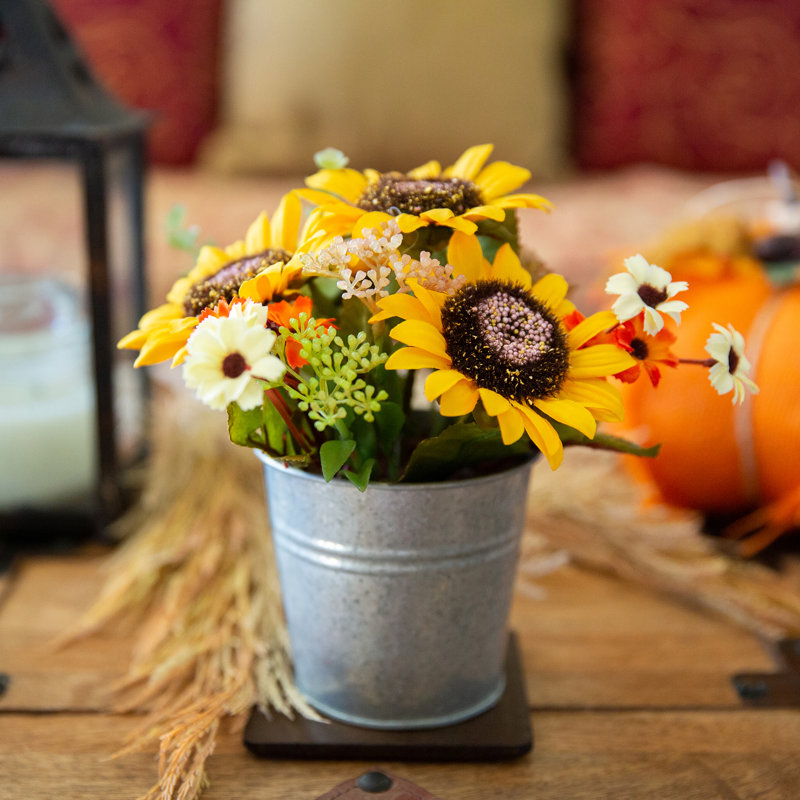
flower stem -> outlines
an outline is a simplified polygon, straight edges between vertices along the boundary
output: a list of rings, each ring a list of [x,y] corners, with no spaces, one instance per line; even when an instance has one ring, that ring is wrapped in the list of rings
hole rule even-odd
[[[273,388],[265,390],[266,397],[276,409],[282,418],[288,429],[301,448],[309,452],[313,451],[313,446],[291,419],[291,413],[284,399],[280,394],[277,389]]]
[[[702,359],[689,359],[679,358],[679,364],[691,364],[701,366],[707,368],[711,368],[717,362],[714,358]]]

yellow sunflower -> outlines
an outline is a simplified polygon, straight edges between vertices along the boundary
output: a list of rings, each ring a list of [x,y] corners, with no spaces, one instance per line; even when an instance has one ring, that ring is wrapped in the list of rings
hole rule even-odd
[[[591,315],[569,331],[561,320],[575,308],[566,298],[568,284],[561,275],[549,274],[534,284],[510,245],[501,247],[491,265],[483,256],[478,238],[457,232],[450,239],[447,258],[455,274],[464,274],[468,283],[448,295],[415,285],[413,294],[394,294],[377,301],[381,311],[371,318],[375,322],[398,316],[403,320],[389,331],[392,338],[407,346],[392,353],[385,367],[392,369],[433,369],[424,385],[428,401],[438,400],[443,416],[459,416],[471,413],[480,400],[486,413],[496,418],[505,444],[512,444],[525,433],[546,457],[552,469],[559,467],[564,447],[550,420],[563,423],[593,438],[597,420],[621,420],[622,405],[619,393],[605,378],[635,365],[631,356],[614,344],[586,345],[597,334],[613,326],[617,320],[611,311]]]
[[[531,173],[526,169],[500,160],[484,167],[493,149],[493,144],[473,146],[465,151],[454,164],[443,170],[438,162],[431,161],[406,173],[366,170],[362,172],[349,168],[323,169],[306,179],[308,189],[300,191],[304,198],[318,205],[310,221],[310,232],[325,231],[326,236],[321,242],[322,247],[336,235],[349,236],[366,212],[376,212],[376,223],[395,215],[402,232],[409,233],[425,226],[441,226],[471,234],[477,230],[476,222],[488,219],[503,222],[507,209],[526,208],[550,209],[550,203],[544,197],[529,193],[511,193],[530,179]]]
[[[283,197],[271,221],[263,211],[248,228],[245,238],[226,247],[204,246],[200,251],[195,265],[189,273],[175,282],[167,295],[167,302],[148,312],[141,318],[137,329],[126,336],[118,344],[118,348],[140,350],[134,366],[154,364],[173,358],[173,366],[183,362],[186,343],[204,310],[215,306],[221,300],[229,301],[238,296],[245,297],[262,303],[290,292],[289,286],[301,276],[302,265],[289,262],[298,247],[302,215],[302,203],[297,193],[291,192]]]

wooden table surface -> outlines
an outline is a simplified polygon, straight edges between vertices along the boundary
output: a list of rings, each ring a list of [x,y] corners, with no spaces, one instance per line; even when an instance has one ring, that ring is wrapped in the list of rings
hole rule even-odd
[[[542,599],[518,592],[511,618],[522,648],[535,744],[529,756],[497,764],[431,764],[390,762],[381,765],[446,800],[532,799],[539,800],[795,800],[800,797],[800,709],[757,710],[744,707],[731,685],[731,674],[741,671],[774,671],[775,663],[763,643],[727,621],[607,576],[568,565],[540,579]],[[157,776],[154,752],[107,760],[137,719],[107,713],[107,687],[126,668],[127,644],[123,636],[110,633],[55,652],[52,639],[88,607],[102,583],[104,555],[95,552],[22,559],[0,582],[0,670],[10,676],[9,688],[0,699],[0,799],[5,800],[135,798],[147,791]],[[239,734],[225,733],[208,765],[212,784],[205,799],[285,798],[310,800],[374,765],[361,762],[259,760],[244,749]]]

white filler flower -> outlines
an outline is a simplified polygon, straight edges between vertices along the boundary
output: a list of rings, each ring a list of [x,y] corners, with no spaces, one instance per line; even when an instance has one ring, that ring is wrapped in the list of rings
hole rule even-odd
[[[711,324],[717,332],[710,335],[706,343],[706,351],[715,362],[709,370],[709,378],[712,385],[720,395],[733,391],[732,403],[742,403],[747,389],[754,393],[758,393],[758,387],[747,375],[750,365],[744,354],[744,340],[742,335],[729,324],[727,329],[716,323]]]
[[[627,272],[615,274],[608,279],[605,289],[606,293],[619,295],[612,308],[619,322],[624,322],[644,312],[644,330],[653,337],[664,327],[664,321],[660,313],[667,314],[679,325],[680,313],[689,307],[685,302],[672,299],[677,293],[688,289],[688,283],[684,281],[673,281],[670,273],[662,268],[648,263],[642,255],[638,254],[628,258],[624,262]]]
[[[212,409],[223,410],[234,400],[245,411],[262,404],[263,388],[257,379],[272,381],[279,380],[285,369],[284,363],[270,352],[276,340],[276,334],[266,328],[267,309],[258,304],[248,301],[231,305],[227,316],[209,316],[199,324],[187,342],[187,356],[184,362],[183,377],[188,387],[195,390],[200,400]]]

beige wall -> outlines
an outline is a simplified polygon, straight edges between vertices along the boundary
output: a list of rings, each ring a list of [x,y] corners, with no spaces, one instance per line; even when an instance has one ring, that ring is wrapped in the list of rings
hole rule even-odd
[[[567,97],[561,65],[568,24],[569,0],[229,0],[224,52],[222,124],[203,153],[205,163],[228,171],[312,172],[312,153],[326,146],[337,146],[351,157],[351,166],[406,169],[433,158],[449,164],[470,144],[495,142],[495,157],[530,167],[537,176],[552,176],[565,168]]]

